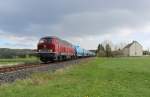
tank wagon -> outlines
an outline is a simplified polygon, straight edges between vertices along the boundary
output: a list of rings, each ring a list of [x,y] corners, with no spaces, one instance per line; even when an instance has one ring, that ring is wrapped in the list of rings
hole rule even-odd
[[[53,36],[46,36],[48,37],[44,37],[39,40],[37,47],[37,52],[39,56],[41,61],[47,63],[45,62],[52,61],[60,61],[70,59],[85,57],[94,56],[94,53],[91,52],[82,48],[79,46],[75,46],[68,42],[57,37]]]
[[[94,56],[96,55],[92,52],[88,50],[84,49],[79,46],[74,46],[76,54],[76,57],[78,58],[87,57]]]
[[[80,58],[84,56],[84,49],[80,48],[80,46],[74,46],[75,51],[76,55],[76,57]]]

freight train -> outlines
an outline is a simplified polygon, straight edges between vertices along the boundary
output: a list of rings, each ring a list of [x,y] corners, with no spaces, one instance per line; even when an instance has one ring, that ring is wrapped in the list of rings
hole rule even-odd
[[[72,44],[66,41],[54,36],[46,36],[48,37],[44,37],[39,40],[37,47],[37,52],[39,56],[41,61],[47,63],[49,61],[59,61],[71,59],[86,57],[95,56],[95,53],[92,52],[82,48],[79,46],[72,45]]]

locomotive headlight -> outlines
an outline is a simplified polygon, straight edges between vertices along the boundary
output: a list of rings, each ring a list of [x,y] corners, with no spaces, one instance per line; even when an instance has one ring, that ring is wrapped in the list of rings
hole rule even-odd
[[[52,53],[52,50],[51,51]]]
[[[52,49],[50,49],[49,52],[52,52]]]

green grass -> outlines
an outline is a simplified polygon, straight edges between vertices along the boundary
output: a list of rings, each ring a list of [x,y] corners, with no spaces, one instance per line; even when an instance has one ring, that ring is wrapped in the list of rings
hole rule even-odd
[[[14,65],[17,64],[29,63],[32,62],[30,63],[35,62],[37,62],[39,60],[35,57],[30,57],[32,58],[20,58],[6,59],[0,59],[0,66]]]
[[[89,62],[80,64],[75,66],[69,67],[65,69],[60,69],[58,70],[54,73],[50,72],[46,73],[41,73],[35,74],[29,79],[23,80],[19,80],[12,84],[7,84],[0,86],[0,97],[150,97],[150,58],[148,57],[137,57],[133,58],[132,57],[128,58],[97,58]]]

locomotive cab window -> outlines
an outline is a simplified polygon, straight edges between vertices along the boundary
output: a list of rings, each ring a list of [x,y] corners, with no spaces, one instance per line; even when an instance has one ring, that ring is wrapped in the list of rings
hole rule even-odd
[[[48,38],[46,39],[48,43],[52,43],[52,39],[50,38]]]
[[[40,39],[39,43],[44,43],[45,41],[45,39]]]
[[[44,38],[39,41],[44,42],[51,43],[52,42],[52,38]]]

